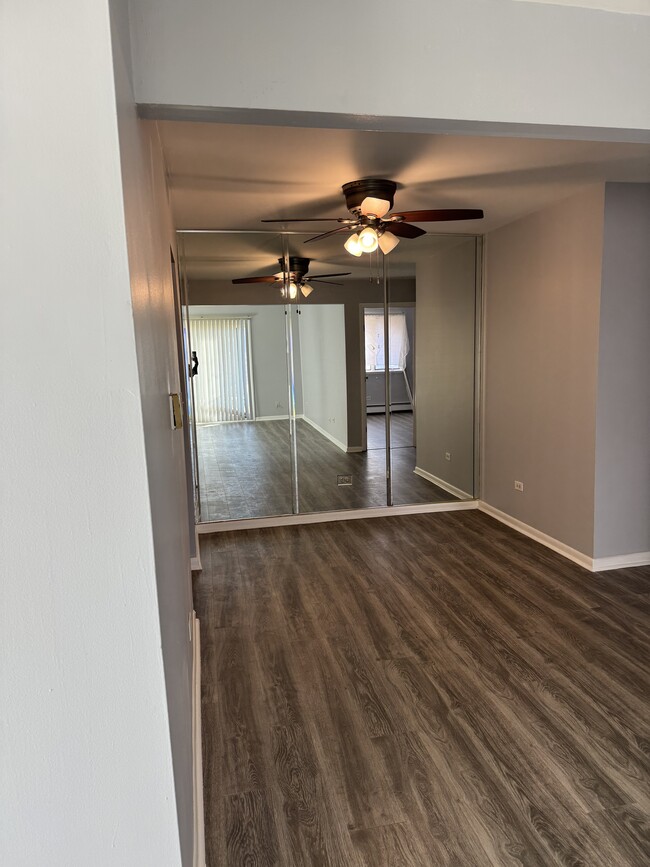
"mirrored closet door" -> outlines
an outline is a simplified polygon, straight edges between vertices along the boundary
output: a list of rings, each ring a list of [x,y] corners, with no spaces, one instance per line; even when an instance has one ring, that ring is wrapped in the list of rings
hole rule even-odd
[[[197,361],[192,383],[201,521],[210,522],[267,516],[443,502],[474,496],[474,395],[477,240],[466,236],[428,236],[384,254],[351,256],[337,235],[306,245],[310,233],[189,232],[181,233],[191,347]]]

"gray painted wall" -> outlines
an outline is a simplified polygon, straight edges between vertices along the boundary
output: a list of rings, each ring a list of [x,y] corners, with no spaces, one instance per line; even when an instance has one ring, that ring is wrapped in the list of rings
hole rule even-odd
[[[650,79],[650,18],[503,0],[410,0],[405,6],[390,0],[374,0],[371,15],[365,5],[336,0],[321,4],[285,0],[281,5],[253,0],[189,0],[132,0],[137,102],[177,106],[198,106],[337,113],[361,117],[366,130],[378,122],[370,115],[401,119],[448,119],[447,127],[464,121],[650,129],[647,83]],[[372,46],[379,64],[390,54],[391,73],[376,87],[362,87],[351,72],[363,46]],[[269,75],[269,46],[288,46],[291,62],[277,62]],[[246,33],[246,53],[243,57],[240,37]]]
[[[605,203],[596,425],[596,457],[594,557],[603,557],[650,551],[650,184],[606,184]]]
[[[172,523],[156,528],[170,531],[172,559],[166,572],[155,548],[145,447],[146,430],[153,417],[165,418],[166,456],[173,462],[167,395],[159,395],[157,368],[145,384],[139,375],[121,177],[111,36],[107,4],[70,0],[65,5],[28,1],[1,4],[0,77],[11,84],[0,97],[2,135],[0,232],[3,305],[0,327],[2,392],[12,419],[0,428],[2,467],[0,526],[3,541],[0,609],[2,740],[0,787],[0,863],[14,867],[45,864],[49,867],[139,865],[178,867],[181,862],[165,677],[171,672],[160,646],[170,638],[159,617],[160,575],[173,575],[183,594],[186,564],[173,545],[187,526],[187,515],[177,510],[176,465],[161,467],[161,491],[175,500],[160,507]],[[157,278],[144,282],[138,302],[162,297]],[[187,638],[175,651],[180,669],[186,661]],[[149,221],[140,213],[142,233],[149,234]],[[161,331],[167,334],[167,313],[161,311]],[[162,230],[157,220],[151,230],[158,239]],[[183,701],[186,686],[175,684]]]
[[[418,262],[416,273],[417,301],[415,311],[416,335],[416,466],[471,496],[474,490],[474,435],[475,321],[476,241],[472,238],[441,250],[430,258]],[[445,452],[451,453],[451,462],[445,459]]]
[[[604,186],[597,186],[488,234],[486,248],[485,371],[482,478],[482,498],[493,506],[589,556],[593,554],[596,392],[604,197]],[[514,491],[515,479],[524,482],[524,493]]]
[[[298,317],[301,340],[301,354],[304,416],[331,436],[342,448],[347,449],[347,418],[345,316],[344,305],[322,304],[303,304]]]
[[[163,661],[182,864],[192,864],[193,846],[192,670],[193,658],[189,627],[193,606],[191,582],[186,467],[184,430],[170,428],[169,393],[181,393],[174,290],[171,268],[171,253],[176,239],[168,196],[162,151],[155,124],[138,120],[129,73],[130,47],[126,38],[127,4],[121,0],[112,8],[114,65],[122,178],[133,322],[138,369],[150,511],[149,533],[153,548]]]

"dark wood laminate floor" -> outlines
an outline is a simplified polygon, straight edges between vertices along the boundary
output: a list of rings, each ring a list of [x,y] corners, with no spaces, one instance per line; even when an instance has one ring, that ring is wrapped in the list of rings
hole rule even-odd
[[[195,579],[195,601],[202,633],[202,701],[207,860],[209,867],[309,867],[518,866],[641,867],[650,863],[648,665],[647,627],[650,616],[650,568],[640,568],[593,575],[475,510],[228,533],[201,537],[203,571]]]
[[[413,442],[413,413],[409,411],[391,412],[391,449],[414,448]],[[386,436],[386,418],[385,413],[373,413],[367,415],[367,446],[369,450],[385,448]]]
[[[289,425],[287,421],[270,421],[197,426],[197,435],[201,510],[201,520],[205,522],[272,515],[292,514],[292,503]],[[300,513],[386,506],[385,449],[375,448],[363,453],[345,453],[303,420],[298,420],[297,425]],[[393,447],[391,451],[394,503],[418,504],[451,501],[454,497],[413,472],[415,465],[415,449]],[[396,437],[402,442],[408,422],[396,422]],[[337,475],[352,475],[352,486],[338,486]]]

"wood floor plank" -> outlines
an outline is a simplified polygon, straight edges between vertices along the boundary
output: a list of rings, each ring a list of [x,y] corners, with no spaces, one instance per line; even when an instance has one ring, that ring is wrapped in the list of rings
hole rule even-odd
[[[595,576],[479,513],[455,512],[221,534],[201,539],[203,571],[194,577],[195,605],[201,620],[204,789],[207,867],[250,865],[378,867],[392,865],[462,867],[557,867],[639,867],[649,862],[650,750],[648,642],[650,570],[624,570]]]
[[[279,867],[282,863],[279,857],[274,819],[264,792],[257,790],[238,793],[225,798],[225,825],[223,841],[225,845],[221,851],[222,863],[252,867]]]
[[[352,832],[351,836],[356,849],[360,853],[364,867],[417,867],[429,863],[437,863],[431,861],[432,853],[419,844],[418,839],[413,830],[407,823],[401,823],[369,829],[360,829]]]

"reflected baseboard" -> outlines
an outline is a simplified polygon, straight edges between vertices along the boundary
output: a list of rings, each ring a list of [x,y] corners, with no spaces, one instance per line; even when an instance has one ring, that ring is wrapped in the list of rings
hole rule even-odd
[[[417,475],[436,485],[436,486],[462,500],[472,500],[472,495],[450,484],[430,473],[416,466],[413,471]]]
[[[197,530],[201,535],[252,529],[299,525],[371,518],[382,518],[405,515],[452,511],[473,510],[478,508],[478,500],[454,501],[439,503],[385,506],[347,510],[272,516],[256,518],[236,519],[198,524]]]
[[[343,443],[328,432],[307,416],[303,414],[300,418],[301,418],[314,429],[338,448],[344,452],[348,452],[348,448],[346,444]]]

